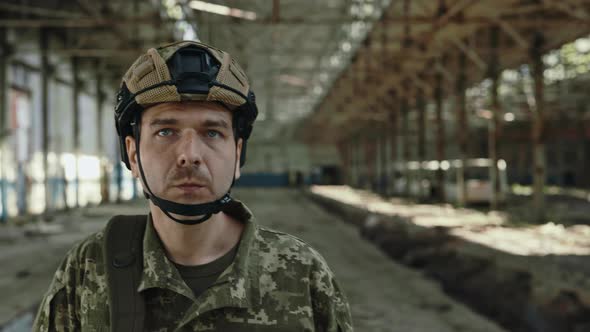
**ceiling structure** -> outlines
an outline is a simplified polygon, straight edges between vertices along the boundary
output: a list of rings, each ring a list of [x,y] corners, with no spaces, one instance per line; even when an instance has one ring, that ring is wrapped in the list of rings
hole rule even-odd
[[[273,0],[206,1],[172,0],[131,1],[115,0],[92,1],[88,0],[10,0],[0,2],[0,26],[13,31],[17,53],[40,53],[38,32],[44,30],[50,35],[49,52],[61,58],[56,62],[69,63],[68,58],[76,57],[89,72],[99,67],[114,88],[119,84],[121,76],[134,59],[148,48],[178,39],[197,39],[230,52],[246,70],[256,94],[260,113],[255,140],[275,140],[293,134],[294,124],[308,116],[327,92],[332,82],[346,66],[374,21],[380,17],[382,8],[388,6],[390,0],[329,0],[323,1]]]
[[[456,92],[460,57],[465,58],[466,87],[473,86],[490,76],[490,64],[495,63],[498,69],[514,68],[522,64],[530,63],[530,57],[534,42],[539,43],[539,50],[544,53],[590,33],[590,0],[446,0],[435,1],[421,0],[393,1],[369,33],[352,61],[334,83],[329,93],[316,108],[308,127],[301,130],[310,141],[340,141],[363,128],[374,129],[376,123],[384,124],[391,113],[399,111],[400,105],[404,100],[412,107],[419,93],[423,94],[427,102],[433,102],[437,87],[436,78],[440,75],[443,98],[452,97]]]
[[[400,97],[414,99],[419,90],[431,101],[434,93],[436,75],[442,75],[445,87],[454,87],[460,53],[466,57],[468,86],[481,81],[487,76],[490,57],[497,57],[501,68],[511,68],[527,61],[533,38],[541,31],[544,39],[543,50],[549,50],[590,32],[590,0],[271,0],[200,1],[180,0],[99,0],[9,0],[0,2],[0,27],[16,33],[17,51],[39,52],[38,33],[42,30],[50,35],[49,52],[60,57],[62,62],[76,56],[88,72],[100,70],[114,89],[126,69],[138,55],[150,47],[182,38],[198,39],[230,52],[246,70],[256,94],[260,115],[254,140],[272,141],[298,135],[313,141],[336,141],[375,121],[386,121],[387,113],[395,109]],[[500,34],[495,56],[490,47],[489,31],[495,28]],[[443,90],[446,95],[452,94],[453,88]]]

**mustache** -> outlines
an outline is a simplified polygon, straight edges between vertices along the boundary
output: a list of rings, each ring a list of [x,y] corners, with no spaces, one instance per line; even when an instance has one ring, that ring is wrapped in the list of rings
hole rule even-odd
[[[206,185],[210,183],[209,177],[197,168],[195,167],[185,167],[181,168],[176,168],[172,171],[168,177],[168,183],[176,184],[176,183],[188,181],[195,182]]]

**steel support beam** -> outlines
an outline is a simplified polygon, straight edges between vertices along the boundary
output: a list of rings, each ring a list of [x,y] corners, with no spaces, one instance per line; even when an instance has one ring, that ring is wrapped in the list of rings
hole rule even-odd
[[[419,162],[418,177],[419,199],[423,200],[427,198],[427,194],[424,190],[422,183],[424,179],[424,170],[422,166],[423,162],[426,161],[426,119],[425,115],[426,111],[426,105],[424,93],[423,89],[419,89],[417,93],[416,102],[416,108],[418,113],[417,120],[418,135],[417,154],[417,161]]]
[[[544,38],[541,32],[537,32],[532,42],[530,55],[531,55],[532,72],[534,83],[534,109],[532,129],[533,166],[533,208],[535,221],[540,222],[545,222],[545,200],[544,191],[546,175],[545,148],[544,139],[545,134],[544,85],[543,73],[544,71],[544,64],[542,58],[542,51],[544,43]]]
[[[459,159],[461,162],[461,168],[459,168],[457,176],[458,198],[458,202],[459,206],[465,206],[467,201],[467,191],[465,179],[465,172],[467,157],[467,139],[469,130],[468,126],[466,106],[466,89],[467,75],[466,71],[467,61],[465,54],[460,53],[458,57],[458,70],[459,70],[456,82],[456,96],[457,118],[456,134],[459,153]]]
[[[485,71],[487,68],[485,61],[473,50],[466,45],[463,41],[452,38],[451,41],[452,42],[477,66],[480,70]]]
[[[388,190],[388,185],[389,180],[388,171],[389,159],[390,161],[389,154],[388,144],[389,140],[388,135],[387,135],[389,131],[387,121],[385,124],[380,130],[381,135],[380,136],[381,147],[380,151],[381,161],[381,170],[379,179],[380,189],[380,193],[387,196]]]
[[[409,106],[408,97],[404,96],[401,100],[400,108],[401,122],[401,145],[403,149],[403,160],[402,165],[404,181],[403,195],[406,197],[410,197],[410,174],[408,166],[408,162],[410,161],[409,126],[409,119],[408,115],[409,111]]]
[[[75,203],[74,207],[78,208],[80,205],[80,173],[79,169],[80,147],[80,112],[79,103],[80,89],[79,68],[79,59],[76,57],[72,57],[71,60],[72,90],[72,109],[73,115],[72,119],[73,129],[73,144],[75,160],[76,165],[75,166]]]
[[[489,69],[489,76],[492,81],[490,92],[492,117],[489,121],[488,132],[488,142],[489,158],[491,162],[490,167],[492,190],[492,195],[490,201],[490,210],[498,210],[500,190],[500,185],[498,168],[499,138],[499,120],[502,112],[498,92],[500,81],[500,67],[498,50],[499,44],[499,27],[491,27],[489,36],[490,40]]]
[[[398,153],[398,135],[399,133],[398,128],[399,116],[397,99],[395,95],[390,91],[386,97],[388,97],[388,103],[387,103],[389,118],[389,125],[390,151],[389,150],[391,164],[389,176],[390,181],[389,182],[390,185],[388,189],[390,194],[395,194],[395,182],[397,178],[397,171],[399,162]]]
[[[435,76],[435,92],[434,92],[436,112],[436,156],[439,166],[436,172],[436,183],[438,196],[438,200],[441,202],[446,202],[445,183],[445,174],[441,166],[443,161],[445,160],[445,124],[443,116],[443,79],[442,74],[438,73]]]
[[[50,18],[18,19],[0,19],[0,26],[16,28],[34,28],[49,27],[74,29],[79,28],[102,28],[115,26],[125,28],[136,25],[154,25],[155,21],[153,17],[146,16],[119,18],[90,17],[86,16],[75,18],[71,17],[58,19]],[[335,18],[311,19],[303,17],[281,18],[279,22],[274,22],[272,18],[251,21],[247,20],[228,20],[223,24],[230,24],[236,26],[252,26],[264,29],[270,26],[280,27],[303,26],[327,26],[341,24],[350,24],[358,22],[364,22],[375,23],[375,19],[370,17],[364,18],[339,17]],[[415,26],[438,26],[438,28],[451,24],[463,26],[482,26],[489,25],[490,17],[485,16],[453,18],[441,24],[429,16],[420,16],[407,18],[401,17],[389,17],[380,21],[390,26],[410,25]],[[581,17],[571,17],[565,18],[557,16],[540,19],[521,17],[510,22],[514,27],[530,28],[554,27],[565,24],[581,24],[587,27],[589,23]],[[173,25],[180,22],[193,23],[199,23],[198,18],[186,19],[163,18],[157,23]],[[509,14],[517,14],[519,9],[514,9]],[[498,19],[509,20],[500,16]]]
[[[97,116],[97,138],[98,152],[100,167],[100,173],[99,177],[100,181],[101,203],[105,203],[109,201],[109,181],[107,169],[107,165],[104,148],[104,133],[103,112],[105,95],[102,90],[102,86],[103,78],[100,61],[96,60],[95,63],[95,85]]]
[[[39,41],[41,61],[41,112],[42,134],[42,149],[44,177],[44,205],[45,203],[44,213],[47,214],[50,210],[50,200],[51,191],[49,187],[49,173],[48,160],[50,140],[49,125],[50,110],[49,103],[49,89],[50,69],[48,49],[49,43],[49,33],[47,29],[41,29],[39,32]]]
[[[529,48],[529,44],[525,37],[521,35],[521,33],[516,30],[511,24],[506,21],[502,20],[503,19],[494,18],[492,21],[498,25],[507,35],[509,35],[522,50],[528,50]]]
[[[5,138],[8,134],[7,121],[7,106],[8,104],[6,92],[7,88],[7,78],[8,48],[6,40],[6,28],[0,28],[0,196],[2,208],[0,215],[0,223],[5,223],[8,217],[7,206],[8,201],[7,198],[7,190],[5,162],[6,157],[4,151],[4,144]]]

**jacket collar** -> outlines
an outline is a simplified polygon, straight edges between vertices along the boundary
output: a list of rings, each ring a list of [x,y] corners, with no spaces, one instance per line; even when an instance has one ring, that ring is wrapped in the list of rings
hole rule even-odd
[[[223,212],[244,223],[245,225],[234,261],[230,265],[208,289],[196,299],[192,291],[186,284],[173,264],[167,257],[160,239],[153,225],[153,222],[149,214],[143,241],[143,270],[139,287],[139,292],[152,288],[166,289],[192,300],[193,304],[186,318],[187,323],[192,316],[221,307],[232,307],[247,308],[251,306],[253,294],[252,280],[258,280],[258,272],[256,267],[251,264],[251,255],[258,229],[251,211],[240,201],[235,201],[227,205]]]

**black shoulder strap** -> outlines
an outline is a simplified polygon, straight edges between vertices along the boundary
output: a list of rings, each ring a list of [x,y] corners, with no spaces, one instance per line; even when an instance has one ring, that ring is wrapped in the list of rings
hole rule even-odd
[[[137,292],[143,268],[143,236],[147,221],[147,215],[138,215],[136,216],[115,216],[109,221],[105,231],[104,246],[105,267],[108,279],[110,302],[110,318],[111,332],[142,332],[145,315],[145,304],[141,294]]]

